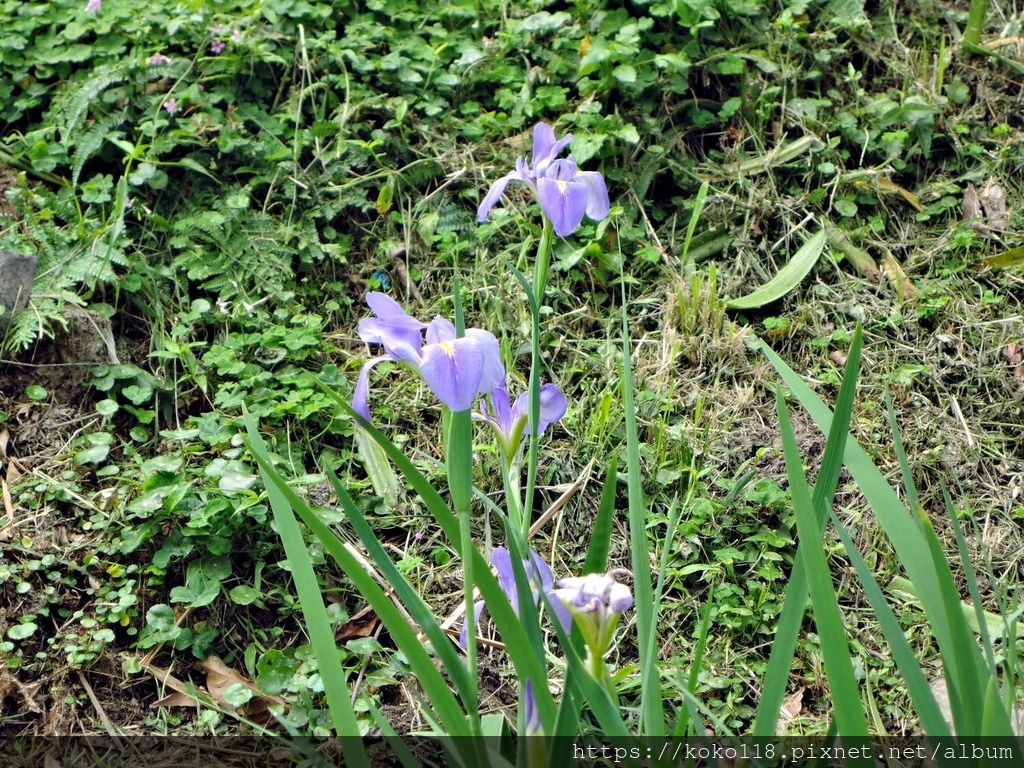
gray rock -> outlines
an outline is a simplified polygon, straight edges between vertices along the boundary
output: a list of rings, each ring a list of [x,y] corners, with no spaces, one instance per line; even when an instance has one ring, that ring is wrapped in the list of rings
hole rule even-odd
[[[32,287],[37,265],[37,258],[8,251],[0,250],[0,330],[6,325],[15,312],[27,306]]]

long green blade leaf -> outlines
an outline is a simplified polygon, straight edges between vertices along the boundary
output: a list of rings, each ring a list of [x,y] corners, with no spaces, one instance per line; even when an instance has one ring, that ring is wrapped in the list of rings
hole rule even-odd
[[[808,576],[815,623],[820,639],[825,669],[834,706],[835,718],[841,736],[868,736],[868,730],[841,614],[824,551],[820,544],[823,531],[817,521],[810,491],[803,472],[801,455],[783,398],[779,391],[777,399],[781,435],[795,515],[801,542],[810,545],[800,547]],[[854,764],[873,765],[873,759],[867,758]]]
[[[349,697],[349,686],[341,664],[324,603],[301,531],[286,497],[265,467],[272,469],[269,457],[251,415],[243,407],[243,415],[250,440],[251,451],[259,464],[276,523],[283,543],[311,643],[318,660],[319,671],[323,679],[329,708],[334,725],[346,753],[357,768],[369,768],[369,762],[360,733],[357,719]]]
[[[904,680],[925,734],[935,737],[950,737],[950,731],[918,661],[881,588],[861,555],[849,533],[834,515],[833,522],[877,619],[890,648],[894,660]]]
[[[617,484],[617,469],[618,457],[613,454],[607,471],[597,515],[593,525],[593,531],[586,558],[583,574],[606,572],[615,511],[615,499]]]
[[[476,681],[468,673],[467,667],[461,656],[455,651],[450,639],[441,627],[430,608],[389,557],[347,490],[334,473],[329,471],[329,477],[353,530],[365,547],[370,558],[388,583],[392,585],[402,604],[430,640],[434,651],[440,659],[449,677],[468,708],[479,710]],[[433,702],[441,719],[466,717],[463,708],[456,705],[454,698],[444,697],[443,702]],[[442,706],[455,705],[448,711],[440,711]],[[333,542],[323,542],[325,546],[334,549]]]
[[[787,590],[766,673],[753,731],[758,736],[774,736],[788,682],[790,669],[807,602],[808,584],[804,558],[800,551],[805,546],[819,547],[819,541],[799,541],[797,557]],[[823,529],[833,502],[838,479],[842,468],[849,423],[852,411],[861,356],[862,334],[859,325],[854,334],[836,407],[836,415],[828,431],[828,438],[812,500],[817,526]]]
[[[628,515],[632,555],[633,587],[636,608],[641,677],[641,719],[639,731],[642,736],[659,738],[666,735],[662,692],[657,663],[656,633],[657,617],[655,613],[648,549],[646,519],[647,508],[643,492],[639,456],[639,444],[634,397],[634,382],[631,364],[631,348],[628,330],[628,305],[625,294],[625,281],[623,277],[621,284],[623,305],[622,314],[622,393],[624,405],[627,448]]]
[[[817,262],[823,250],[826,238],[824,230],[820,230],[803,245],[786,265],[767,283],[745,296],[727,301],[725,306],[730,309],[751,309],[760,307],[777,300],[792,291],[806,276]]]

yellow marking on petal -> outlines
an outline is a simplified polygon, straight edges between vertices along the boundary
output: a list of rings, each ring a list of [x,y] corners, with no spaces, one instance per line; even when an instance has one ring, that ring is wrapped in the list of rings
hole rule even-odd
[[[567,185],[564,180],[558,179],[556,183],[559,189],[559,192],[563,195],[566,193]]]
[[[442,349],[449,358],[455,358],[455,350],[453,344],[449,341],[444,341],[439,343]]]

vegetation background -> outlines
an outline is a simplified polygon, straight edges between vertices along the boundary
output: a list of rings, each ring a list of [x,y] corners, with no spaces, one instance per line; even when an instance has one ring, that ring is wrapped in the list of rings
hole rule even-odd
[[[316,385],[318,376],[348,394],[366,352],[353,333],[367,290],[386,290],[418,316],[447,315],[456,271],[471,322],[499,335],[514,378],[528,371],[529,312],[504,261],[522,264],[538,231],[514,189],[487,225],[476,225],[476,207],[488,184],[529,150],[529,130],[540,119],[574,135],[572,151],[580,166],[605,173],[613,217],[556,244],[544,318],[546,364],[571,401],[568,416],[545,434],[539,509],[570,488],[574,494],[535,542],[559,573],[578,571],[600,494],[599,476],[624,441],[618,390],[619,272],[625,273],[652,551],[659,562],[670,510],[680,510],[658,625],[667,692],[690,670],[702,605],[710,603],[711,638],[697,679],[700,700],[732,730],[750,727],[795,547],[795,524],[772,404],[775,375],[749,342],[762,337],[827,400],[835,396],[855,323],[865,326],[865,363],[851,430],[897,485],[898,467],[882,405],[889,389],[925,509],[941,507],[944,482],[968,536],[988,609],[1005,615],[1016,605],[1024,508],[1024,278],[1022,271],[1022,12],[1012,3],[991,8],[981,50],[960,47],[967,3],[846,0],[671,0],[667,2],[305,2],[0,2],[0,248],[39,258],[31,306],[9,322],[0,363],[0,460],[5,518],[0,533],[0,733],[236,733],[274,722],[267,705],[303,733],[328,732],[320,681],[258,475],[242,441],[241,404],[256,416],[277,460],[329,522],[342,520],[323,471],[338,471],[407,575],[443,616],[458,605],[462,574],[413,494],[376,495],[352,440],[352,423]],[[415,681],[371,612],[310,541],[360,713],[378,704],[399,731],[422,729]],[[917,720],[837,540],[829,551],[853,649],[881,731],[913,733]],[[844,474],[835,506],[888,593],[923,665],[935,659],[933,639],[866,505]],[[437,477],[439,418],[420,387],[405,378],[374,393],[374,421]],[[823,732],[831,708],[816,634],[802,635],[782,719],[790,733]],[[828,243],[809,275],[776,301],[738,310],[726,305],[768,282],[819,228]],[[480,666],[490,711],[515,706],[519,695],[499,649]],[[622,700],[635,698],[633,629],[626,621],[617,663]],[[805,461],[813,468],[825,438],[799,415],[794,423]],[[497,492],[497,457],[481,450],[477,485]],[[613,539],[612,562],[628,564],[626,534]]]

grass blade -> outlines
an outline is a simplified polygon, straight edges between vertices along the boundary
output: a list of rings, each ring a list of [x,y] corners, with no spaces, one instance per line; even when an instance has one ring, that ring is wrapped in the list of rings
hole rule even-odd
[[[243,415],[250,440],[250,448],[259,465],[281,539],[286,553],[312,646],[316,654],[333,723],[345,751],[356,768],[369,768],[369,762],[360,733],[358,722],[349,697],[349,686],[339,659],[334,637],[323,600],[302,534],[286,495],[274,480],[270,459],[251,415],[243,408]]]
[[[625,415],[627,450],[628,516],[632,556],[633,588],[637,618],[637,626],[641,676],[641,711],[639,734],[649,737],[663,737],[666,733],[661,685],[657,666],[656,631],[657,617],[655,611],[648,548],[646,522],[647,508],[643,492],[639,456],[639,444],[634,397],[634,382],[631,364],[631,349],[628,328],[628,304],[625,293],[625,277],[621,279],[622,302],[622,376],[621,383]]]
[[[845,527],[833,515],[833,523],[849,557],[890,648],[893,658],[904,680],[925,734],[936,737],[950,737],[950,731],[923,672],[906,637],[881,589]]]
[[[809,545],[800,547],[807,572],[815,623],[819,635],[829,689],[834,702],[834,711],[839,734],[843,736],[867,736],[868,732],[845,630],[831,576],[823,548],[819,544],[823,532],[817,521],[810,491],[804,476],[799,448],[781,392],[776,397],[783,446],[800,541]],[[856,764],[873,765],[873,759],[867,758],[863,761],[850,761]]]
[[[401,603],[427,636],[451,680],[467,708],[478,710],[477,682],[469,673],[463,658],[457,653],[448,636],[441,627],[430,608],[389,557],[348,492],[334,473],[328,472],[329,478],[353,530],[366,549],[369,556],[387,582],[393,586]],[[446,714],[456,717],[464,717],[463,708],[460,707]],[[439,712],[443,720],[446,713]]]
[[[807,573],[804,558],[799,551],[806,546],[818,547],[820,539],[805,542],[801,539],[776,632],[753,729],[754,735],[766,737],[775,735],[779,715],[788,685],[789,673],[806,607],[808,591]],[[853,337],[836,406],[837,414],[829,428],[826,446],[812,500],[816,523],[819,530],[823,529],[833,502],[837,483],[842,468],[847,436],[847,429],[852,411],[861,358],[862,334],[858,325]]]
[[[613,454],[607,471],[597,515],[593,527],[593,534],[588,549],[583,574],[606,572],[615,511],[615,500],[617,485],[617,470],[618,456]]]

